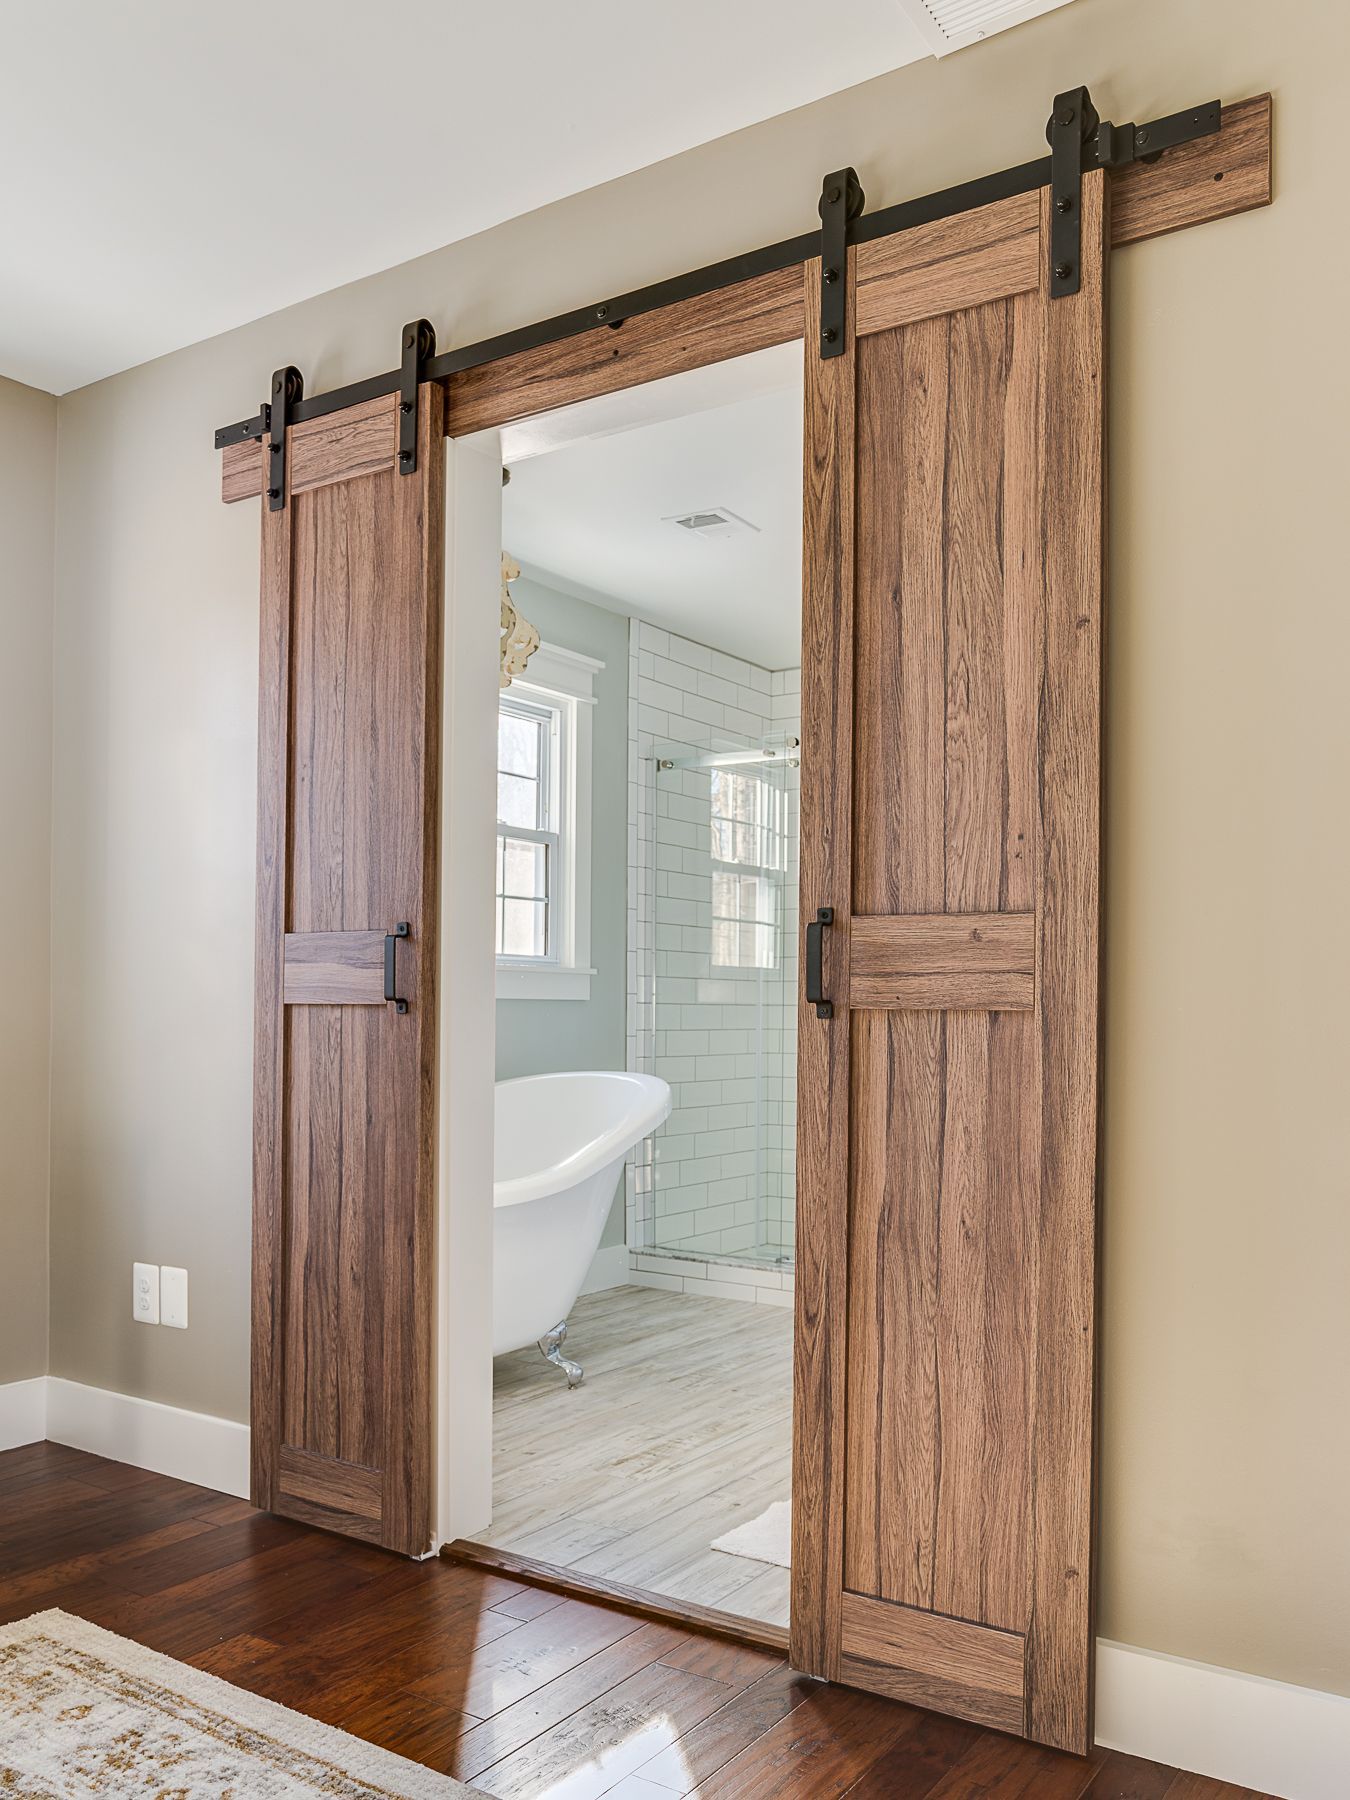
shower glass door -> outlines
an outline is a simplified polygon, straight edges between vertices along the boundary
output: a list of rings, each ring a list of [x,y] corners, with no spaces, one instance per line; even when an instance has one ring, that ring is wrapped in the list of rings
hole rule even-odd
[[[650,856],[647,877],[652,956],[649,1066],[672,1086],[673,1113],[654,1139],[641,1241],[652,1249],[703,1258],[791,1263],[795,1206],[795,1055],[796,1035],[798,749],[793,737],[744,749],[708,752],[680,744],[658,747],[643,773],[652,785]]]

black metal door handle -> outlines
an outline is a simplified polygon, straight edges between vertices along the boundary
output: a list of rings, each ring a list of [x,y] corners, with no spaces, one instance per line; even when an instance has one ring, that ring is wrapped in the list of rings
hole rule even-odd
[[[829,1019],[834,1016],[833,1002],[823,996],[823,930],[833,924],[834,913],[831,907],[821,907],[817,912],[815,920],[806,926],[806,999],[809,1004],[815,1004],[817,1018]]]
[[[410,934],[410,923],[400,921],[391,933],[384,935],[384,997],[387,1002],[393,1002],[398,1013],[405,1014],[408,1010],[408,1000],[397,996],[397,976],[396,947],[400,938],[406,939]]]

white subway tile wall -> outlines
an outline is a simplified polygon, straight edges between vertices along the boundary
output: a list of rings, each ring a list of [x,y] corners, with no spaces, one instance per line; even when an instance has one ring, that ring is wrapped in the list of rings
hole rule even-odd
[[[628,1066],[661,1074],[673,1090],[672,1117],[633,1157],[628,1170],[627,1227],[633,1281],[774,1304],[790,1304],[794,1245],[798,812],[798,772],[784,740],[800,733],[800,671],[770,671],[635,620],[630,631],[628,1013]],[[768,743],[776,757],[722,770],[682,765],[708,751],[756,749]]]

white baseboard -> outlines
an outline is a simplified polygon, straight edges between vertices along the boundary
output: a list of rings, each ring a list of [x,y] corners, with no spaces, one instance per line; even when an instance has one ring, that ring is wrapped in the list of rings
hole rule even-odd
[[[7,1450],[42,1441],[47,1435],[47,1378],[40,1376],[11,1383],[0,1385],[0,1450]]]
[[[1350,1784],[1350,1698],[1099,1639],[1096,1663],[1096,1743],[1289,1800],[1345,1800]]]
[[[583,1295],[606,1290],[625,1285],[629,1279],[629,1263],[627,1246],[623,1243],[600,1247],[594,1258],[581,1289]]]
[[[245,1499],[249,1491],[249,1427],[227,1420],[54,1377],[47,1378],[47,1438],[60,1443]]]

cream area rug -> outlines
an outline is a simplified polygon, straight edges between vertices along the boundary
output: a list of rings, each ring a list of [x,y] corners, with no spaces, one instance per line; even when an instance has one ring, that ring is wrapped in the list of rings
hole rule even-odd
[[[791,1568],[791,1501],[780,1501],[773,1503],[758,1517],[713,1540],[711,1548],[745,1558]]]
[[[442,1800],[475,1793],[465,1785],[55,1609],[0,1628],[0,1794],[7,1800],[83,1800],[90,1796],[136,1796],[138,1800],[309,1800],[318,1795],[344,1800]]]

